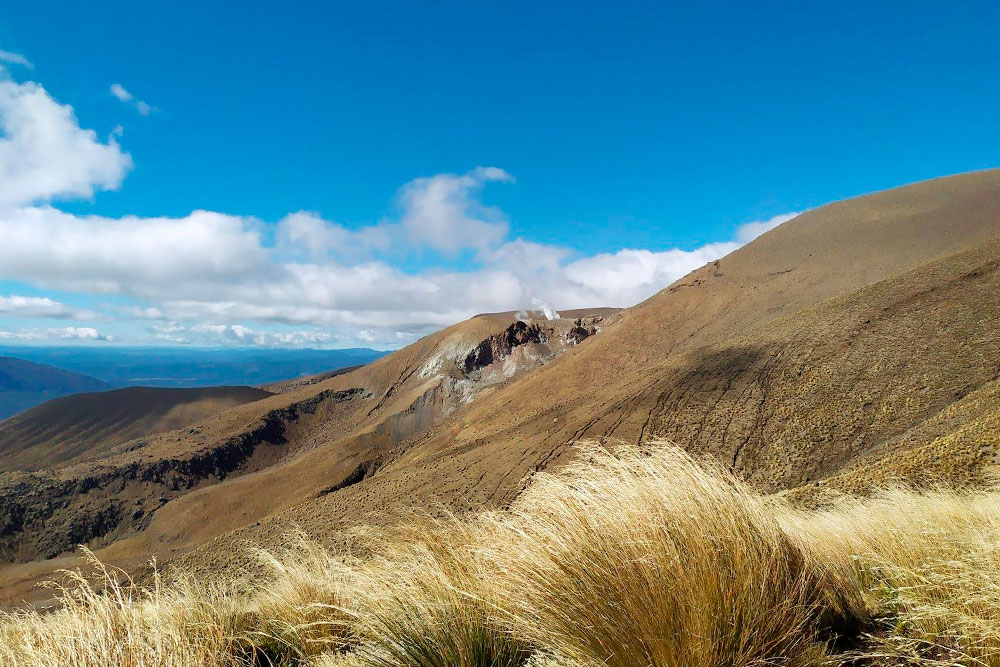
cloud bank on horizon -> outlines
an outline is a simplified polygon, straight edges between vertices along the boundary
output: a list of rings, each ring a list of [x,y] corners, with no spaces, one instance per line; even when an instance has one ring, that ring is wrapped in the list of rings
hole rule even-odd
[[[732,251],[795,215],[791,213],[740,227],[733,239],[688,250],[628,249],[582,257],[567,248],[512,237],[505,212],[482,202],[484,188],[514,183],[514,176],[498,167],[478,167],[461,174],[444,173],[415,179],[401,186],[395,196],[396,216],[351,229],[310,211],[293,211],[275,223],[199,209],[181,218],[127,216],[119,218],[75,214],[59,209],[54,202],[92,197],[98,191],[119,189],[134,163],[113,134],[105,139],[79,125],[71,106],[55,101],[39,83],[18,81],[0,64],[0,280],[33,293],[0,293],[0,341],[106,341],[149,344],[226,344],[323,347],[369,346],[394,349],[426,333],[482,312],[533,309],[544,303],[565,309],[596,306],[629,306],[642,301],[685,274]],[[413,273],[399,266],[415,254],[441,258],[438,267]],[[115,83],[110,93],[146,116],[152,108]],[[27,321],[73,320],[85,327],[4,326]],[[0,63],[30,67],[23,55],[0,51]],[[111,337],[102,330],[111,325],[127,333]],[[453,269],[455,258],[464,258],[462,270]]]

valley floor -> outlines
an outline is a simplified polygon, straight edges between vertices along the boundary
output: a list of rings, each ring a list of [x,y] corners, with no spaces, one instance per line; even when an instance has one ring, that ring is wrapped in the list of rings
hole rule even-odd
[[[822,510],[797,510],[786,498],[759,494],[724,471],[663,444],[609,452],[592,444],[558,474],[540,474],[509,510],[421,522],[358,536],[364,555],[335,554],[293,535],[286,552],[258,554],[273,574],[248,589],[241,578],[209,583],[174,573],[169,584],[158,574],[140,586],[93,560],[93,573],[67,573],[58,611],[19,612],[0,619],[0,663],[6,665],[97,666],[280,665],[473,666],[613,666],[1000,665],[1000,492],[890,491],[865,500],[845,498]]]

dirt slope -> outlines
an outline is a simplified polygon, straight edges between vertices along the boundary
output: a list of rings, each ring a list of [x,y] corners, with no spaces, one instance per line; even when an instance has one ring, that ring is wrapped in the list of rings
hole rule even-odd
[[[205,418],[236,406],[270,396],[271,392],[249,387],[222,387],[187,389],[135,387],[97,393],[83,393],[52,400],[0,423],[0,471],[33,470],[93,459],[113,452],[116,446],[139,437],[187,427]]]

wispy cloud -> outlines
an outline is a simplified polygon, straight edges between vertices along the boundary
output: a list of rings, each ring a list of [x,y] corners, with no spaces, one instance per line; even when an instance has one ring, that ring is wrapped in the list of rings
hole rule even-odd
[[[2,50],[0,50],[0,62],[10,64],[22,66],[28,69],[33,69],[34,67],[33,63],[29,61],[26,57],[18,53]]]
[[[34,341],[38,342],[51,341],[66,341],[70,340],[81,341],[110,341],[111,337],[104,335],[94,328],[88,327],[64,327],[60,328],[34,329],[25,329],[14,331],[0,330],[0,340],[13,341]]]
[[[135,96],[118,83],[115,83],[110,86],[110,91],[112,95],[121,101],[134,107],[141,115],[146,116],[150,114],[153,109],[149,104],[144,101],[135,98]]]

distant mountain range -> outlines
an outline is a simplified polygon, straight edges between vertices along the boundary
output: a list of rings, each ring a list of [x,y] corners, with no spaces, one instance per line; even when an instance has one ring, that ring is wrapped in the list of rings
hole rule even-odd
[[[113,386],[201,387],[227,385],[259,385],[324,372],[343,367],[364,364],[384,356],[385,352],[363,348],[328,350],[300,349],[241,349],[106,347],[28,347],[0,346],[0,354],[93,376]]]
[[[111,389],[109,384],[90,376],[16,358],[0,357],[0,420],[51,399],[75,393],[100,391]]]
[[[139,386],[177,388],[232,386],[256,386],[303,377],[368,363],[383,356],[385,352],[362,348],[333,350],[293,349],[241,349],[97,347],[50,347],[0,346],[0,420],[57,397],[78,393]]]

